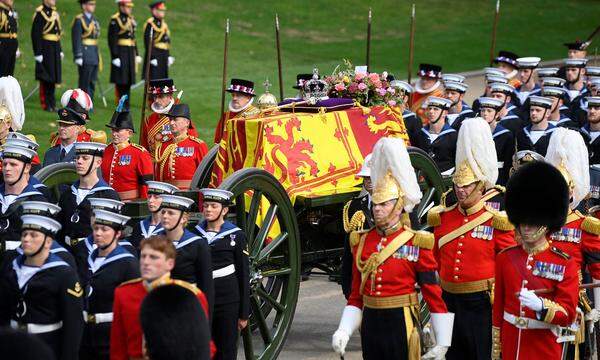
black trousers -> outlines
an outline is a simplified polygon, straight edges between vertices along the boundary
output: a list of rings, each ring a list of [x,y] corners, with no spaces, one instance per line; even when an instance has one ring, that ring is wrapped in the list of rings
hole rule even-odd
[[[363,310],[363,317],[361,325],[361,341],[362,345],[363,359],[368,360],[403,360],[408,359],[409,352],[405,318],[404,313],[404,308],[384,309],[373,309],[365,307]]]
[[[98,65],[89,65],[83,64],[82,66],[78,66],[79,78],[78,84],[79,88],[86,92],[93,100],[95,91],[95,84],[97,80],[98,69]]]
[[[237,359],[237,350],[239,333],[238,332],[238,326],[239,312],[240,306],[238,301],[233,303],[225,304],[215,304],[213,312],[212,329],[212,338],[217,349],[214,360],[233,360]]]
[[[118,104],[120,99],[123,95],[128,95],[128,97],[126,101],[125,102],[125,109],[129,109],[130,107],[130,96],[131,85],[129,84],[122,85],[120,84],[115,84],[115,98],[116,104]]]
[[[110,360],[110,335],[111,323],[94,324],[86,323],[84,327],[83,335],[80,349],[79,358],[81,360]]]
[[[446,355],[446,360],[473,360],[490,359],[492,342],[491,332],[492,324],[492,307],[489,295],[487,291],[465,294],[451,294],[444,291],[442,295],[449,312],[455,313],[453,330],[452,343]]]
[[[55,87],[56,84],[54,83],[43,81],[40,80],[40,86],[39,90],[40,98],[41,105],[43,110],[51,111],[56,110]]]
[[[2,39],[0,42],[0,77],[11,76],[14,74],[15,65],[16,61],[16,53],[18,46],[18,41],[15,39]]]

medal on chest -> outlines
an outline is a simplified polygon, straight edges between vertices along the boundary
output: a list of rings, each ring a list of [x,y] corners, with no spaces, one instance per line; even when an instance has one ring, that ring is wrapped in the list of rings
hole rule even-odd
[[[419,257],[420,248],[415,246],[403,245],[393,254],[393,258],[398,259],[402,259],[413,262],[417,262]]]
[[[130,155],[120,155],[118,163],[118,165],[123,166],[129,165],[131,164],[132,156]]]
[[[192,147],[177,147],[175,151],[175,155],[179,157],[192,157],[194,153],[194,148]]]
[[[558,231],[554,233],[550,236],[553,241],[560,241],[576,243],[580,243],[581,241],[582,233],[581,229],[563,227]]]
[[[168,141],[171,137],[172,133],[171,128],[169,124],[166,124],[162,126],[162,129],[159,136],[161,137],[163,142],[164,142]]]
[[[236,235],[230,235],[230,240],[231,238],[230,245],[230,246],[234,247],[236,244],[235,239]]]
[[[500,211],[500,204],[499,202],[487,201],[489,202],[485,202],[485,204],[486,206],[491,208],[497,211]]]
[[[492,240],[493,234],[493,227],[484,225],[480,225],[476,227],[475,227],[471,234],[471,237],[478,239],[487,240]]]
[[[76,209],[72,215],[71,218],[71,222],[76,223],[80,222],[79,209]]]
[[[536,276],[553,280],[559,281],[563,280],[565,270],[565,266],[551,263],[548,262],[536,261],[533,269],[532,274]]]
[[[600,186],[594,185],[593,184],[590,188],[590,195],[591,197],[596,199],[600,198]]]

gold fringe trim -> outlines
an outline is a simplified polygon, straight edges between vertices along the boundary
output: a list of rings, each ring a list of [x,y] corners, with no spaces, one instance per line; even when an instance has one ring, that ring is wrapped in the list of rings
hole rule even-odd
[[[561,312],[567,315],[567,311],[559,304],[555,302],[545,298],[541,298],[543,302],[543,307],[547,310],[546,315],[543,320],[543,321],[547,323],[551,323],[555,316],[556,312]]]
[[[435,239],[434,234],[431,233],[426,231],[414,231],[413,244],[415,246],[426,249],[430,250],[433,249],[435,243]]]
[[[492,227],[498,230],[505,231],[510,231],[515,229],[513,224],[509,221],[508,217],[505,212],[495,212],[492,221]]]
[[[585,231],[594,235],[600,235],[600,220],[590,216],[586,216],[582,223],[581,224],[581,229]]]
[[[435,227],[436,227],[441,225],[441,213],[445,211],[445,206],[443,205],[439,205],[430,209],[427,214],[427,222],[428,226]]]

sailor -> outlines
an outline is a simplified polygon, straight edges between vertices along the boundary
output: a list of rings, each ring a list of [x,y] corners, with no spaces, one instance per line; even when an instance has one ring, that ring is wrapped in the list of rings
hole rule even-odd
[[[447,73],[442,75],[442,82],[453,82],[464,83],[466,79],[466,77],[462,75],[458,74],[449,74]]]
[[[440,80],[442,75],[442,67],[438,65],[428,64],[420,64],[418,73],[419,79],[414,86],[416,91],[412,95],[410,109],[413,112],[421,119],[423,124],[427,124],[428,120],[426,116],[427,102],[428,97],[432,96],[437,97],[443,97],[443,86]]]
[[[78,68],[79,78],[78,83],[78,87],[88,94],[92,98],[94,98],[95,90],[100,61],[98,46],[98,39],[100,35],[100,23],[94,15],[96,8],[96,0],[78,0],[83,12],[76,16],[73,22],[71,30],[71,35],[74,61]]]
[[[494,281],[495,259],[498,252],[515,244],[513,229],[505,215],[485,205],[483,198],[486,191],[492,189],[496,183],[498,175],[497,157],[489,125],[481,118],[472,118],[464,121],[458,136],[456,162],[456,171],[452,177],[454,189],[458,203],[449,207],[441,205],[430,210],[428,214],[428,225],[433,227],[436,241],[434,249],[434,254],[438,263],[443,297],[449,311],[455,313],[455,318],[452,344],[445,359],[491,359],[491,322],[492,300],[491,293]],[[481,103],[488,105],[485,97]]]
[[[82,143],[75,143],[75,168],[78,176],[78,180],[62,193],[58,203],[61,209],[57,219],[63,224],[70,224],[61,230],[59,240],[66,248],[73,249],[77,243],[86,237],[92,232],[90,220],[92,214],[89,202],[89,198],[105,198],[119,200],[117,192],[98,176],[98,170],[102,161],[102,155],[105,149],[106,145],[98,143]]]
[[[175,58],[170,56],[171,36],[169,27],[164,19],[167,11],[166,1],[158,1],[154,1],[149,5],[152,15],[146,22],[143,29],[144,37],[144,43],[146,54],[143,59],[148,59],[149,46],[152,46],[149,72],[150,76],[150,80],[169,78],[168,69],[174,63]],[[151,29],[153,30],[152,35],[152,39],[150,39]],[[149,66],[144,62],[144,69]],[[144,70],[143,77],[145,77],[146,71]]]
[[[394,89],[402,100],[401,104],[399,106],[402,112],[402,116],[407,133],[411,144],[416,144],[418,140],[419,134],[422,128],[422,124],[421,119],[417,117],[415,113],[411,111],[409,106],[410,102],[410,98],[414,91],[414,88],[407,82],[399,80],[392,80],[390,83],[390,87]]]
[[[529,95],[536,95],[540,92],[541,88],[539,84],[537,83],[534,75],[535,71],[541,60],[541,58],[537,57],[524,57],[517,59],[518,74],[518,78],[520,82],[520,86],[516,87],[516,92],[520,103],[523,104]]]
[[[546,67],[542,68],[537,68],[536,70],[536,74],[538,79],[537,84],[542,85],[543,80],[548,77],[557,77],[557,74],[559,70],[559,68],[551,67]]]
[[[588,106],[587,115],[587,124],[580,128],[580,129],[588,149],[590,165],[600,164],[600,96],[587,97]]]
[[[500,50],[497,57],[494,60],[494,64],[496,64],[499,69],[504,72],[505,76],[508,78],[508,83],[515,88],[520,86],[521,83],[518,77],[518,64],[517,60],[519,56],[512,52],[503,50]]]
[[[231,100],[229,103],[228,109],[219,120],[215,130],[215,135],[214,140],[216,144],[226,137],[227,125],[228,121],[235,118],[242,118],[251,117],[259,114],[259,109],[252,104],[255,96],[254,83],[251,81],[240,79],[231,79],[230,85],[226,91],[231,94]]]
[[[94,210],[93,235],[93,240],[97,248],[91,252],[87,260],[86,275],[81,281],[85,291],[85,304],[83,314],[85,324],[80,352],[80,359],[109,359],[110,334],[113,317],[113,298],[115,289],[122,283],[140,277],[139,264],[135,256],[118,244],[118,240],[124,227],[130,218],[116,213],[103,210]]]
[[[39,144],[35,141],[35,137],[32,135],[26,135],[21,133],[15,132],[9,132],[6,138],[4,145],[13,145],[17,146],[26,147],[36,152],[34,156],[31,161],[31,167],[30,174],[36,173],[41,167],[41,161],[36,151],[39,149]],[[49,194],[43,191],[44,196]],[[30,180],[34,176],[29,176]],[[36,182],[39,180],[35,180]]]
[[[563,338],[560,327],[569,327],[575,320],[578,295],[578,284],[577,265],[569,255],[551,244],[549,240],[550,234],[560,230],[565,223],[569,209],[569,193],[568,186],[560,172],[551,165],[544,162],[533,162],[519,168],[508,182],[506,196],[506,210],[510,221],[515,227],[515,236],[520,245],[505,250],[497,256],[494,303],[493,308],[493,343],[492,359],[560,359],[563,353]]]
[[[552,132],[557,128],[548,122],[548,121],[553,103],[553,99],[534,95],[529,97],[530,101],[530,119],[531,125],[522,128],[516,135],[517,151],[528,150],[532,150],[543,156],[545,156]]]
[[[364,359],[410,359],[421,354],[420,341],[419,302],[415,286],[419,284],[422,295],[430,310],[431,321],[437,344],[424,355],[422,359],[442,359],[451,343],[454,314],[448,312],[442,298],[436,271],[437,265],[432,250],[434,243],[432,234],[413,230],[403,224],[401,217],[402,213],[411,211],[421,199],[422,195],[404,143],[401,139],[383,137],[377,142],[373,151],[373,165],[371,171],[374,186],[372,200],[376,228],[352,233],[351,239],[355,260],[352,279],[352,290],[338,327],[332,338],[332,346],[335,352],[342,356],[351,335],[360,327],[361,345]]]
[[[201,189],[202,197],[202,212],[205,220],[195,227],[196,232],[210,245],[215,293],[212,323],[212,335],[217,351],[215,359],[232,360],[237,359],[237,343],[239,331],[243,330],[248,324],[250,305],[249,253],[245,233],[235,225],[225,219],[231,204],[233,193],[218,189]]]
[[[513,157],[515,150],[515,140],[513,135],[509,130],[498,124],[499,114],[504,105],[502,101],[498,99],[486,97],[479,97],[480,109],[480,116],[489,124],[495,146],[497,158],[498,178],[496,184],[504,186],[508,180]]]
[[[515,134],[526,124],[519,115],[518,109],[514,102],[516,96],[514,87],[508,84],[502,83],[492,83],[490,86],[490,96],[502,101],[504,105],[499,114],[500,120],[498,121],[501,125],[509,130],[514,134]]]
[[[576,121],[565,115],[565,113],[561,112],[561,109],[568,100],[568,95],[567,90],[561,87],[545,86],[541,91],[541,96],[552,99],[553,103],[550,112],[549,123],[555,126],[569,128],[573,129],[578,130],[581,125]]]
[[[567,48],[567,58],[572,59],[583,59],[587,58],[587,50],[591,42],[592,41],[588,41],[584,42],[580,40],[575,41],[562,44]],[[566,66],[564,65],[557,70],[556,76],[566,79]]]
[[[429,154],[435,162],[443,175],[450,175],[454,170],[454,160],[456,148],[457,131],[450,126],[446,121],[446,117],[452,101],[440,97],[430,96],[427,100],[426,115],[428,124],[422,128],[416,146]]]
[[[14,0],[0,0],[0,77],[12,76],[14,73],[16,58],[20,57],[20,53],[18,43],[18,13],[13,8]]]
[[[492,97],[491,90],[491,84],[495,83],[499,83],[508,84],[508,80],[502,71],[496,68],[486,67],[488,68],[484,68],[484,72],[485,86],[484,90],[483,97]],[[473,102],[471,107],[474,113],[479,113],[479,100],[477,97]]]
[[[21,248],[23,253],[15,258],[7,271],[2,273],[1,277],[3,293],[0,302],[0,318],[3,322],[10,319],[10,327],[35,335],[47,344],[52,350],[56,359],[77,360],[83,325],[82,311],[83,307],[83,289],[78,281],[76,271],[58,256],[50,251],[52,244],[61,226],[56,220],[40,215],[24,215],[18,229],[21,230]]]
[[[458,131],[464,119],[475,117],[475,114],[472,110],[464,101],[465,94],[468,88],[467,84],[461,82],[449,81],[450,80],[444,82],[444,97],[448,99],[452,102],[446,118],[449,125],[453,128]]]
[[[568,91],[570,101],[575,105],[581,97],[585,97],[588,91],[585,79],[587,59],[564,59],[563,62],[566,70],[565,77],[567,83],[566,87]]]
[[[541,91],[536,95],[547,96],[543,94],[543,89],[547,87],[561,88],[565,88],[566,81],[561,78],[550,76],[546,76],[548,77],[544,77],[541,83]],[[529,122],[530,101],[528,97],[518,110],[518,116],[526,122]],[[558,107],[561,117],[571,118],[570,110],[568,106],[570,104],[569,95],[564,95],[566,96],[562,96],[563,100],[563,104]],[[542,69],[537,69],[538,77]]]

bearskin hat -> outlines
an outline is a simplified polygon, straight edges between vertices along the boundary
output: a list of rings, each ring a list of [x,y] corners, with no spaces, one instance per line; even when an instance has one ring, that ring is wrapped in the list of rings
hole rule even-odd
[[[554,166],[544,162],[531,162],[519,168],[508,181],[505,197],[506,212],[510,221],[516,226],[523,224],[546,226],[550,232],[558,231],[565,223],[569,208],[569,189],[564,177]]]

